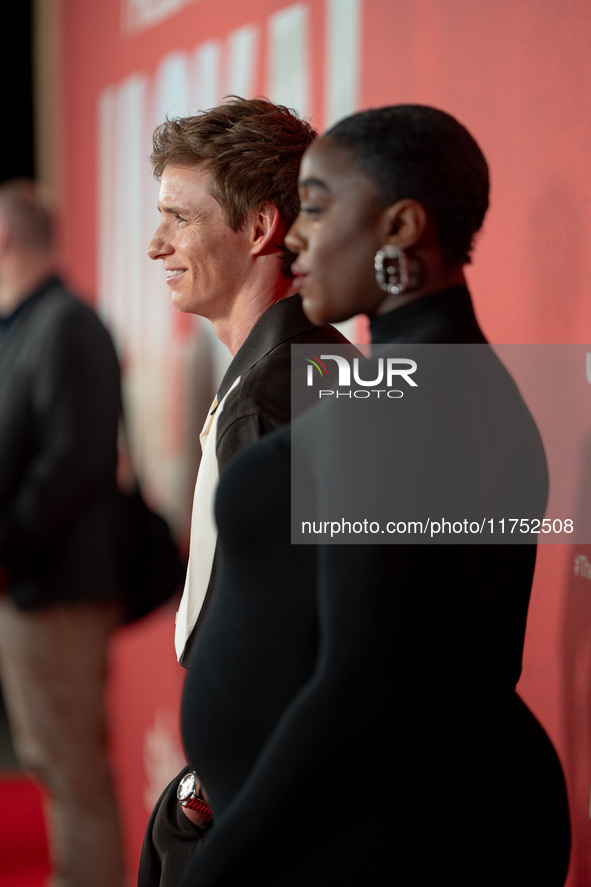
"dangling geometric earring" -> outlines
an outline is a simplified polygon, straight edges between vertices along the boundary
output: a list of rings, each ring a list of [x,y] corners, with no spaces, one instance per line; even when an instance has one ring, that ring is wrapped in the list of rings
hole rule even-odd
[[[409,282],[408,267],[408,262],[404,252],[391,244],[387,244],[376,253],[374,263],[376,280],[381,289],[393,295],[400,295],[406,291]]]

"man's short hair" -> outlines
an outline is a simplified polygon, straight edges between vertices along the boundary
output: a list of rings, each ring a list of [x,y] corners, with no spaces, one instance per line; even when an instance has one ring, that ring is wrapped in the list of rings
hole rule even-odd
[[[151,159],[155,176],[160,178],[167,164],[185,167],[198,166],[211,172],[211,194],[218,201],[228,226],[236,232],[241,229],[249,213],[269,202],[277,207],[288,229],[299,212],[298,181],[300,162],[304,151],[317,135],[313,128],[294,111],[264,99],[246,99],[231,95],[220,105],[195,116],[168,119],[154,131]]]
[[[23,178],[10,180],[0,184],[0,218],[10,230],[17,243],[21,246],[35,251],[50,252],[53,246],[53,220],[51,212],[39,186],[32,180]]]
[[[469,263],[475,236],[482,224],[488,207],[489,189],[488,166],[480,148],[466,128],[450,115],[436,108],[420,105],[398,105],[359,112],[338,123],[324,134],[333,141],[349,149],[355,164],[377,184],[381,203],[391,205],[404,198],[414,198],[433,214],[437,226],[439,241],[446,260],[452,266]]]

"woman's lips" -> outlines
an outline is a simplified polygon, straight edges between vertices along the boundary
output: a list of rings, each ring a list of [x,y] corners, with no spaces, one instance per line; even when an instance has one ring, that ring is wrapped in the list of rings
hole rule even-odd
[[[291,272],[294,278],[294,284],[300,285],[308,276],[307,272],[300,268],[299,268],[295,262],[291,267]]]

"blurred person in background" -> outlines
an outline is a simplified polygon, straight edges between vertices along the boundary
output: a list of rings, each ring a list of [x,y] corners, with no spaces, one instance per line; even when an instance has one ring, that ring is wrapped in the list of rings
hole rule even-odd
[[[120,369],[111,337],[93,310],[70,293],[57,274],[52,214],[33,182],[17,179],[0,185],[0,588],[0,675],[14,748],[21,765],[40,780],[46,791],[46,809],[52,868],[51,887],[123,887],[124,869],[118,813],[107,752],[107,729],[104,699],[109,638],[121,619],[122,578],[114,530],[117,501],[117,438],[120,409]]]
[[[297,182],[301,157],[317,133],[293,111],[265,100],[230,97],[220,105],[195,116],[167,120],[154,131],[151,160],[159,188],[160,223],[149,246],[148,256],[161,261],[175,309],[209,319],[216,335],[233,355],[201,433],[202,455],[194,497],[187,579],[176,622],[175,646],[180,663],[185,666],[202,618],[207,609],[218,563],[216,527],[213,518],[213,498],[218,479],[238,452],[291,419],[291,344],[347,343],[345,338],[329,325],[317,326],[304,315],[299,295],[294,295],[290,264],[294,257],[285,247],[284,238],[299,209]],[[187,767],[166,788],[154,808],[145,836],[139,875],[140,887],[173,887],[211,822],[209,805],[201,795],[198,774]]]

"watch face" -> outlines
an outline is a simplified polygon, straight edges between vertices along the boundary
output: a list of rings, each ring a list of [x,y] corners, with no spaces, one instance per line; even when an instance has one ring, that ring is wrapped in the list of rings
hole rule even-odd
[[[186,800],[193,796],[195,792],[195,788],[196,780],[194,772],[188,772],[183,778],[179,784],[177,792],[177,798],[182,801]]]

